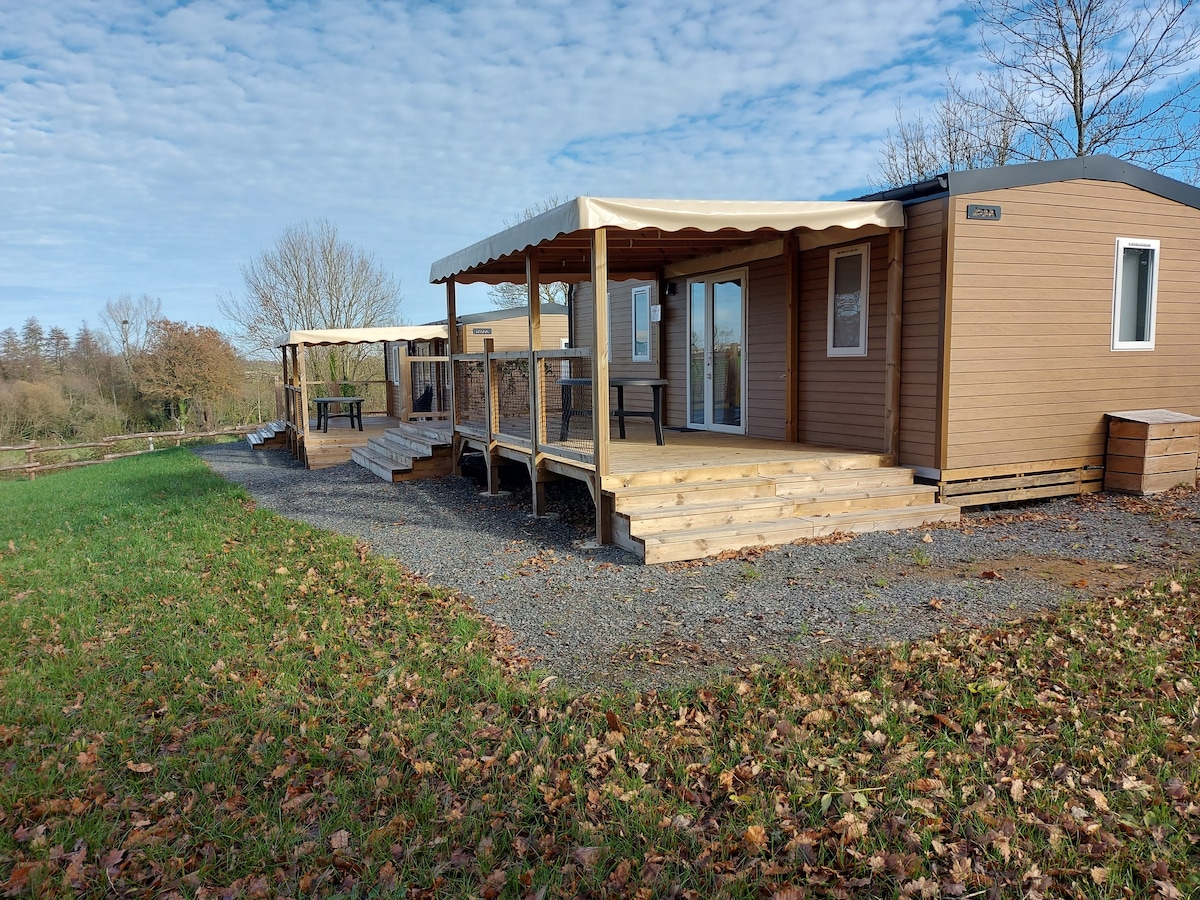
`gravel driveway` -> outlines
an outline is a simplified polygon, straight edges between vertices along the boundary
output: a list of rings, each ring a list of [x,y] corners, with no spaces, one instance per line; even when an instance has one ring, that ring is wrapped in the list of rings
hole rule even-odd
[[[588,534],[555,518],[534,519],[515,498],[483,498],[475,481],[457,476],[387,485],[353,463],[307,472],[282,451],[255,451],[239,442],[196,449],[215,471],[245,487],[262,507],[321,528],[361,537],[377,553],[390,555],[431,582],[462,590],[491,619],[508,628],[544,669],[576,687],[667,687],[766,658],[793,659],[844,647],[923,637],[943,629],[996,622],[1056,606],[1066,598],[1117,591],[1195,561],[1200,540],[1200,492],[1182,490],[1154,499],[1101,495],[1036,502],[992,512],[968,512],[960,525],[855,536],[746,552],[736,558],[646,567],[620,549],[580,550]],[[551,484],[550,501],[579,491]]]

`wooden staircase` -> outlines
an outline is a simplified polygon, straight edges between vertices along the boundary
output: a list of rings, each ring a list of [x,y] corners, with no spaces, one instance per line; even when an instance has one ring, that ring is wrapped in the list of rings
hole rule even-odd
[[[440,426],[430,423],[403,423],[387,430],[382,436],[371,437],[365,446],[351,449],[351,459],[385,481],[393,482],[446,475],[452,471],[451,436],[449,426]]]
[[[936,487],[914,484],[912,470],[886,465],[887,458],[871,454],[849,454],[823,459],[741,466],[736,468],[681,470],[647,475],[648,484],[627,478],[630,483],[612,488],[614,542],[642,557],[647,564],[695,559],[753,546],[782,544],[839,532],[866,532],[912,528],[933,523],[959,521],[959,507],[935,503]],[[669,474],[673,483],[657,483],[663,474]]]
[[[264,425],[255,431],[246,434],[246,439],[253,450],[261,450],[287,447],[287,424],[283,421],[276,421]]]

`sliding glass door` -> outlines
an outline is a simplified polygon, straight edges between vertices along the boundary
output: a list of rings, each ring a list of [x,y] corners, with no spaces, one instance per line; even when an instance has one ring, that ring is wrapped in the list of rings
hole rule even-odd
[[[693,280],[689,284],[688,311],[689,345],[688,407],[688,427],[736,433],[745,433],[744,408],[746,274],[743,270]]]

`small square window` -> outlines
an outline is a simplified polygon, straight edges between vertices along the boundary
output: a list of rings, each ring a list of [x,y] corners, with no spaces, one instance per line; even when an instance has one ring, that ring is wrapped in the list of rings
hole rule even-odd
[[[830,251],[829,265],[828,356],[867,356],[867,331],[869,307],[868,289],[870,248],[869,243]]]
[[[1115,263],[1112,344],[1112,350],[1154,350],[1159,241],[1153,240],[1118,238]]]
[[[633,288],[632,295],[632,361],[651,362],[650,329],[650,288],[646,286]]]

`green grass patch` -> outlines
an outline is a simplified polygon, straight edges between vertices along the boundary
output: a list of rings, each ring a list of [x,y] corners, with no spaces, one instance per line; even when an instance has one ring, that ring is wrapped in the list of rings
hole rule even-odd
[[[0,488],[6,514],[0,528],[0,891],[15,895],[197,895],[710,897],[891,896],[1190,896],[1200,892],[1200,763],[1200,582],[1183,574],[1125,597],[1074,605],[1057,615],[789,668],[761,667],[681,693],[572,695],[545,691],[527,664],[463,599],[422,582],[356,542],[267,514],[186,451],[168,451]]]

